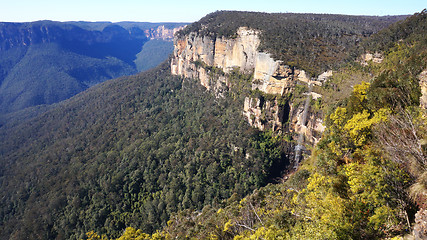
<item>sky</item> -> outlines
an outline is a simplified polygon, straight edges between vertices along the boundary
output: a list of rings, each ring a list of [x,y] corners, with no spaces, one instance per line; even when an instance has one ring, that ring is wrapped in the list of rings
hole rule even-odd
[[[41,20],[68,21],[109,21],[113,22],[126,21],[153,22],[195,22],[207,14],[219,10],[239,10],[244,11],[310,13],[322,13],[356,15],[374,15],[378,16],[391,15],[406,15],[422,11],[427,5],[427,0],[254,0],[152,0],[148,1],[142,0],[0,0],[0,22],[25,22]]]

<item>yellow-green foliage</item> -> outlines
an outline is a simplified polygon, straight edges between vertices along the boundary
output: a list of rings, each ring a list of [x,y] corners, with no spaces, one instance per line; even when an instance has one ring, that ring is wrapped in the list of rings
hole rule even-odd
[[[370,85],[367,83],[363,82],[359,85],[356,85],[352,94],[346,107],[337,107],[335,111],[329,116],[330,122],[328,130],[323,139],[329,143],[327,143],[329,150],[337,156],[341,157],[355,148],[365,145],[370,138],[372,134],[371,130],[374,125],[380,122],[387,120],[387,115],[390,114],[390,110],[383,108],[373,111],[369,109],[365,108],[367,100],[366,95]]]
[[[354,207],[353,211],[360,211],[355,213],[355,215],[359,215],[361,221],[367,221],[368,225],[376,230],[380,229],[382,227],[389,228],[399,223],[399,219],[396,217],[400,210],[404,210],[400,208],[391,209],[389,200],[392,196],[388,189],[390,187],[386,181],[388,177],[380,165],[375,165],[368,163],[363,164],[357,163],[349,163],[343,167],[343,172],[348,179],[349,191],[349,200]]]
[[[123,235],[116,239],[117,240],[163,240],[170,239],[170,237],[165,232],[161,232],[157,231],[157,232],[152,234],[152,235],[145,233],[141,230],[130,227],[127,227],[123,234]],[[93,231],[86,233],[87,237],[87,240],[108,240],[108,238],[104,235],[101,236],[96,233]]]
[[[362,81],[362,83],[354,86],[353,91],[353,96],[357,98],[360,102],[362,102],[366,100],[367,91],[370,85],[369,83]]]
[[[344,229],[349,227],[345,220],[346,200],[340,197],[334,189],[333,186],[336,179],[330,176],[324,176],[318,173],[314,173],[308,180],[309,182],[306,188],[298,194],[294,196],[293,201],[296,207],[295,210],[297,215],[303,217],[304,221],[304,227],[299,229],[295,228],[297,236],[314,237],[315,235],[324,236],[328,239],[337,239],[340,231],[339,229]],[[314,228],[317,230],[313,232]]]
[[[347,113],[347,109],[342,107],[338,107],[333,114],[330,115],[330,119],[332,120],[334,125],[340,130],[341,130],[346,120]]]
[[[349,134],[351,138],[355,145],[359,147],[366,144],[367,139],[371,133],[371,129],[373,125],[386,120],[389,112],[387,109],[380,109],[372,115],[367,110],[363,110],[363,112],[355,114],[351,119],[346,122],[344,128]]]
[[[108,238],[104,235],[99,235],[95,232],[93,231],[88,232],[86,234],[87,240],[108,240]]]

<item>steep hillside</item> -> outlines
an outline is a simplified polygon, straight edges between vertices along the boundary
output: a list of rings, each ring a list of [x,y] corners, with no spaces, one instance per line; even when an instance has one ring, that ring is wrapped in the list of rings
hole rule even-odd
[[[92,228],[116,237],[128,224],[150,232],[166,223],[171,213],[187,208],[200,209],[206,204],[214,203],[237,194],[240,198],[279,175],[278,166],[286,166],[286,143],[268,133],[262,133],[252,129],[243,119],[238,108],[243,102],[242,98],[234,100],[230,98],[219,100],[207,93],[195,82],[171,76],[168,63],[159,68],[136,76],[106,82],[62,103],[55,108],[34,119],[9,128],[0,128],[0,180],[2,192],[0,238],[23,239],[31,235],[31,239],[80,238]]]
[[[90,23],[86,22],[70,23],[63,23],[47,21],[29,23],[0,23],[0,118],[5,119],[4,114],[14,112],[31,106],[55,103],[66,99],[94,85],[106,80],[136,73],[137,71],[158,65],[168,57],[166,50],[170,52],[171,38],[174,32],[178,30],[182,24],[168,24],[172,27],[178,27],[170,29],[160,24],[138,23]],[[150,39],[159,39],[168,43],[160,45],[156,48],[142,48]],[[160,53],[157,58],[144,58],[140,59],[138,54],[142,49],[148,54],[154,54],[149,51],[159,51]]]
[[[425,146],[401,163],[391,158],[394,152],[388,152],[387,143],[379,140],[382,133],[388,139],[387,132],[380,129],[402,129],[403,133],[416,133],[416,138],[425,138],[425,122],[419,105],[422,94],[417,79],[426,67],[425,41],[413,42],[410,37],[385,54],[381,64],[356,58],[359,42],[401,17],[378,18],[328,15],[274,14],[235,12],[216,12],[178,33],[172,58],[157,68],[134,76],[108,81],[87,90],[31,119],[0,127],[0,189],[3,194],[0,200],[0,239],[78,239],[83,238],[100,239],[99,233],[121,238],[236,239],[254,238],[275,239],[371,239],[396,236],[410,229],[417,207],[407,194],[407,188],[413,183],[416,202],[423,202]],[[387,127],[385,119],[405,117],[403,109],[408,111],[413,128]],[[414,21],[425,16],[424,12],[406,21]],[[281,39],[274,48],[272,39]],[[312,156],[299,163],[311,151]],[[323,100],[315,90],[326,95]],[[343,59],[348,59],[349,65],[343,65]],[[300,170],[292,175],[293,167]]]
[[[140,52],[136,56],[135,64],[138,71],[144,71],[155,67],[169,57],[173,51],[173,41],[167,40],[157,39],[153,39],[145,44]]]
[[[187,210],[173,216],[163,231],[151,236],[131,228],[127,229],[120,239],[130,239],[143,236],[147,239],[182,239],[356,239],[423,239],[427,237],[427,213],[426,209],[427,197],[427,128],[425,100],[425,79],[427,64],[427,44],[426,39],[427,13],[425,10],[373,36],[364,43],[365,46],[376,46],[376,41],[388,42],[389,48],[383,48],[381,62],[359,60],[339,70],[321,86],[316,90],[325,93],[327,98],[312,103],[312,107],[323,108],[326,113],[326,129],[312,156],[306,159],[295,173],[286,177],[284,183],[271,185],[258,189],[243,199],[230,198],[218,206],[207,206],[200,212]],[[390,36],[405,36],[395,41],[390,41]],[[357,82],[349,93],[345,87]],[[91,231],[88,239],[94,239],[97,235]],[[418,26],[412,29],[406,26]],[[403,28],[406,32],[401,34]]]
[[[353,62],[336,70],[319,86],[313,87],[314,91],[322,92],[322,97],[308,102],[311,110],[323,110],[325,117],[326,129],[311,156],[306,158],[295,173],[285,176],[282,183],[259,188],[244,198],[232,197],[218,204],[208,205],[201,210],[187,209],[172,216],[163,230],[151,235],[129,226],[119,239],[332,239],[425,239],[427,235],[427,146],[427,115],[425,101],[427,94],[425,86],[427,67],[427,45],[426,38],[427,14],[425,10],[376,34],[364,43],[365,50],[378,51],[376,41],[387,42],[388,47],[383,47],[381,52],[364,54]],[[215,80],[214,75],[221,78],[217,81],[236,85],[231,77],[211,65],[196,62],[195,67],[186,70],[197,74],[208,73],[208,80]],[[211,43],[210,39],[202,38],[191,43],[209,43],[199,45],[193,44],[194,54],[179,54],[188,51],[178,40],[175,57],[191,56],[204,62],[209,56],[204,49]],[[238,45],[244,37],[237,31],[236,37],[228,42]],[[91,230],[87,235],[88,239],[104,238]],[[206,85],[213,89],[215,83]],[[300,91],[296,86],[294,91]]]
[[[332,73],[331,69],[336,69],[355,59],[355,55],[363,52],[361,42],[372,34],[403,17],[365,17],[334,15],[296,14],[273,14],[249,12],[217,12],[208,15],[179,32],[175,40],[175,48],[171,66],[172,74],[199,79],[201,84],[219,96],[228,89],[236,85],[228,76],[236,71],[241,73],[252,74],[251,91],[247,93],[242,109],[249,123],[260,130],[270,129],[276,132],[295,133],[293,137],[300,149],[305,138],[307,143],[316,144],[324,128],[321,111],[308,111],[310,97],[318,99],[321,95],[311,91],[313,85],[321,85]]]
[[[107,59],[103,59],[81,55],[70,51],[64,51],[62,47],[54,43],[33,45],[26,49],[25,55],[7,72],[7,76],[3,80],[0,89],[0,108],[3,113],[14,112],[34,105],[49,104],[55,103],[66,99],[94,85],[109,79],[130,74],[135,73],[135,68],[125,62],[113,57]],[[11,50],[3,52],[4,58],[8,59]]]

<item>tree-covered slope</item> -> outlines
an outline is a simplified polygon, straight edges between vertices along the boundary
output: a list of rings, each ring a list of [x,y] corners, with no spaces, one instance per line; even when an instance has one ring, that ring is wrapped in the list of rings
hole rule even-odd
[[[187,208],[200,209],[206,204],[218,202],[235,194],[242,197],[258,187],[265,185],[274,175],[277,166],[286,166],[286,143],[268,133],[261,133],[251,129],[241,116],[240,109],[244,99],[218,99],[207,93],[195,82],[171,76],[167,62],[161,67],[139,75],[106,82],[78,95],[36,118],[11,127],[0,128],[0,187],[2,192],[0,238],[23,239],[83,238],[84,233],[92,229],[117,237],[126,226],[133,226],[150,232],[165,224],[171,213]],[[247,76],[235,76],[247,82]]]
[[[413,183],[418,184],[414,196],[419,199],[419,189],[425,186],[425,173],[412,169],[426,169],[417,159],[420,155],[395,161],[380,138],[384,124],[394,123],[388,119],[410,116],[410,130],[398,125],[390,129],[403,129],[402,133],[414,132],[423,139],[425,135],[425,124],[417,104],[420,94],[416,79],[420,71],[426,68],[425,41],[413,41],[409,38],[390,50],[382,64],[342,68],[339,76],[323,86],[325,91],[339,92],[341,76],[357,76],[366,82],[356,86],[349,97],[331,98],[330,102],[316,102],[318,108],[325,109],[327,129],[312,157],[306,160],[300,170],[282,184],[264,186],[281,175],[288,164],[292,144],[287,133],[260,132],[250,127],[242,115],[243,99],[251,93],[251,76],[240,74],[237,69],[227,76],[232,84],[223,93],[224,97],[217,98],[195,81],[170,75],[170,68],[167,62],[155,69],[134,76],[108,81],[87,90],[31,119],[0,127],[0,187],[2,194],[0,201],[0,239],[81,239],[89,231],[89,238],[97,239],[98,235],[91,231],[123,239],[159,237],[185,239],[243,239],[248,238],[283,239],[371,239],[395,236],[409,230],[416,206],[407,193],[407,188]],[[309,58],[304,49],[316,39],[305,35],[334,36],[341,20],[334,23],[334,16],[326,16],[326,22],[337,28],[325,35],[318,33],[308,19],[317,22],[316,15],[296,15],[298,19],[309,25],[306,32],[303,27],[297,31],[304,36],[286,42],[278,48],[290,47],[296,51],[288,56],[298,58],[299,64],[308,59],[316,71],[333,65],[320,65],[316,54]],[[351,20],[349,25],[343,24],[343,33],[350,32],[350,45],[341,36],[315,46],[314,51],[325,44],[332,55],[340,48],[340,38],[345,47],[357,47],[355,36],[364,36],[361,30],[350,31],[358,20],[371,18],[343,17]],[[251,18],[252,25],[258,15],[260,23],[271,22],[270,14],[242,13],[238,19]],[[232,11],[214,18],[215,24],[231,24]],[[377,22],[371,33],[376,32],[381,24],[389,24],[388,20],[373,18]],[[280,55],[280,51],[272,47],[268,52]],[[235,25],[248,26],[239,19]],[[279,15],[278,22],[283,17],[292,15]],[[211,19],[211,14],[200,22]],[[425,147],[420,154],[425,158]],[[229,16],[223,22],[221,16]],[[331,58],[331,64],[339,61]],[[292,60],[283,58],[286,63]]]
[[[174,47],[172,41],[168,41],[159,39],[155,40],[152,40],[143,45],[142,51],[137,54],[137,58],[135,61],[136,67],[138,71],[144,71],[155,67],[169,57],[169,56],[173,51]]]
[[[70,24],[46,21],[28,23],[0,23],[0,30],[0,84],[0,114],[5,114],[26,108],[31,106],[55,103],[66,99],[100,82],[117,77],[136,73],[136,69],[133,63],[136,54],[141,50],[142,46],[148,39],[141,37],[135,38],[126,30],[118,26],[111,25],[100,31],[89,31]]]
[[[414,214],[419,210],[427,208],[427,128],[426,109],[419,106],[421,96],[419,74],[427,69],[427,42],[425,36],[427,11],[423,11],[400,23],[377,34],[364,46],[373,46],[378,39],[388,42],[390,47],[383,48],[384,60],[380,63],[369,62],[365,66],[356,61],[340,69],[321,87],[325,93],[330,92],[327,100],[312,101],[311,110],[323,109],[325,113],[326,130],[310,157],[305,160],[297,171],[285,177],[283,183],[269,185],[258,189],[244,198],[233,197],[216,205],[206,205],[202,211],[186,210],[172,216],[161,232],[150,235],[131,227],[127,228],[119,239],[319,239],[410,239],[416,235],[420,240],[426,237],[425,219],[421,215],[416,223]],[[356,83],[347,96],[340,95],[344,88],[352,83]],[[101,236],[94,232],[88,232],[88,239],[96,239]],[[389,42],[390,35],[400,36],[397,41]],[[401,29],[407,29],[405,34],[400,33]],[[416,26],[410,30],[405,26]]]
[[[51,104],[64,100],[94,85],[109,79],[130,74],[135,72],[135,68],[128,64],[116,58],[111,57],[104,59],[96,58],[78,54],[70,51],[64,50],[58,44],[52,43],[47,44],[33,45],[27,49],[25,54],[18,63],[14,65],[3,80],[0,89],[0,108],[2,113],[14,112],[34,105]],[[6,58],[9,58],[9,50],[2,55]]]

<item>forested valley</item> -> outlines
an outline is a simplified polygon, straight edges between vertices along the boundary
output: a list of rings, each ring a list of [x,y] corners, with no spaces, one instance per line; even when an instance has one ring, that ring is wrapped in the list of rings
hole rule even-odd
[[[99,83],[115,78],[135,74],[139,71],[150,69],[167,59],[173,48],[171,30],[185,25],[185,23],[155,23],[121,22],[117,23],[105,22],[70,22],[39,21],[20,23],[0,22],[0,126],[15,118],[22,119],[21,113],[15,113],[27,108],[33,107],[34,114],[42,112],[51,105],[67,99]]]
[[[2,238],[12,233],[12,238],[81,238],[86,231],[97,229],[116,237],[128,225],[137,226],[147,232],[152,232],[167,221],[171,213],[188,208],[200,209],[206,204],[213,204],[236,194],[241,197],[264,185],[275,176],[271,175],[271,168],[286,164],[286,143],[268,133],[251,129],[241,116],[240,111],[242,100],[236,101],[230,98],[217,99],[193,81],[170,76],[167,63],[156,69],[136,76],[105,83],[63,103],[60,107],[46,113],[36,119],[11,128],[2,128],[1,151],[2,157],[1,174],[2,192]],[[239,76],[247,81],[248,76]]]
[[[399,22],[403,17],[376,18],[326,17],[326,21],[334,26],[333,30],[320,33],[310,21],[323,21],[320,16],[287,14],[270,16],[260,13],[216,12],[187,27],[180,34],[198,31],[202,34],[215,34],[232,38],[237,28],[244,22],[250,27],[263,30],[269,21],[277,27],[262,33],[260,48],[292,67],[304,68],[313,76],[330,67],[335,72],[322,86],[314,86],[312,90],[322,94],[322,98],[310,100],[310,110],[324,116],[326,128],[319,143],[311,149],[297,170],[288,169],[295,145],[295,136],[288,132],[260,131],[250,126],[241,114],[245,96],[256,93],[250,86],[254,76],[234,71],[228,75],[232,83],[222,97],[217,97],[194,80],[172,75],[168,60],[156,68],[136,75],[108,81],[91,88],[31,119],[6,124],[0,128],[0,239],[392,239],[400,239],[413,232],[415,214],[426,207],[427,178],[426,159],[427,122],[425,109],[420,104],[421,92],[419,76],[427,67],[427,14],[425,10]],[[296,29],[291,35],[299,38],[280,41],[272,35],[279,29],[287,29],[298,19],[307,25],[307,29]],[[368,52],[382,52],[383,62],[361,64],[359,55]],[[366,32],[353,28],[360,21],[372,21],[371,30]],[[289,95],[289,100],[302,98],[303,91]],[[312,51],[305,48],[317,42]]]

